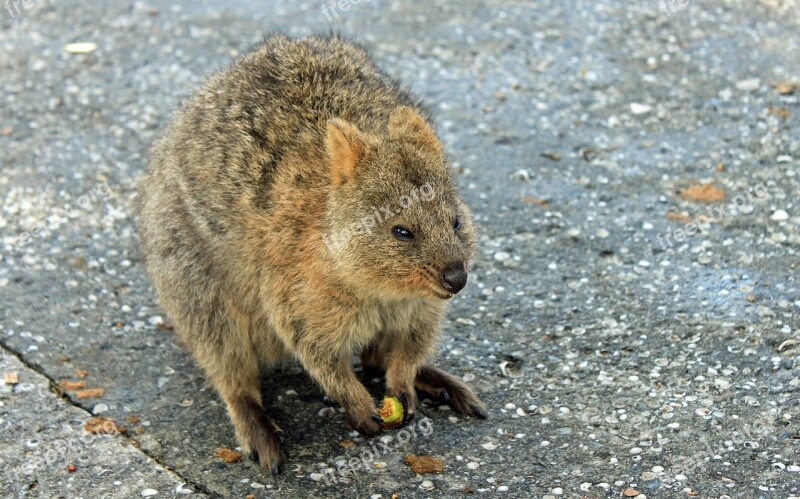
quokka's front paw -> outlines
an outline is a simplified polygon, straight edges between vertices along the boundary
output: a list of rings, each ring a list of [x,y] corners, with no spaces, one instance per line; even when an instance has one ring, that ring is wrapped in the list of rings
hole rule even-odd
[[[251,459],[257,461],[262,468],[272,475],[277,475],[282,472],[284,466],[287,460],[287,456],[281,445],[285,440],[282,433],[277,433],[259,435],[249,446]]]
[[[283,433],[270,427],[255,431],[251,434],[248,443],[242,443],[243,448],[247,450],[250,458],[258,462],[261,467],[269,473],[273,475],[279,474],[282,470],[287,460],[287,456],[281,445],[286,441]]]
[[[273,475],[279,474],[287,459],[287,457],[281,445],[285,442],[284,434],[280,429],[266,414],[260,404],[248,399],[235,401],[230,406],[238,441],[250,458],[259,462],[260,466]]]
[[[382,430],[382,419],[373,409],[366,411],[359,411],[359,413],[353,412],[355,411],[346,410],[346,421],[349,426],[357,431],[363,436],[368,438],[372,438],[381,434]]]

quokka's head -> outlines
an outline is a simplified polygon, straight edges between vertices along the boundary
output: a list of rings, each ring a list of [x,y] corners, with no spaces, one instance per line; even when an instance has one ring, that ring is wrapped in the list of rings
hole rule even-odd
[[[326,142],[331,178],[331,190],[328,201],[327,230],[323,240],[341,277],[360,287],[366,287],[378,295],[399,298],[419,296],[448,299],[464,288],[475,243],[471,214],[457,192],[440,142],[430,124],[416,110],[401,106],[391,113],[385,130],[379,134],[363,132],[347,121],[336,119],[328,121]]]

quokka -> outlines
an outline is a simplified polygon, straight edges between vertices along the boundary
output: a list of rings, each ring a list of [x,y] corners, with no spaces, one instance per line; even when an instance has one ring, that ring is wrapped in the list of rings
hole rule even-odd
[[[226,403],[240,445],[267,470],[277,474],[284,459],[282,431],[264,410],[258,366],[296,358],[327,395],[344,407],[348,424],[366,437],[375,437],[383,430],[374,400],[353,372],[353,357],[360,354],[363,365],[385,371],[387,395],[401,399],[407,423],[414,417],[419,395],[441,398],[459,412],[485,418],[485,406],[463,381],[428,363],[434,353],[447,300],[464,288],[475,243],[472,216],[456,190],[442,145],[418,99],[379,69],[364,49],[337,36],[293,39],[276,34],[214,77],[182,107],[153,148],[150,163],[138,189],[139,234],[146,265],[160,301],[180,337]],[[395,202],[426,185],[434,194],[375,220],[368,230],[350,230],[386,204]],[[325,244],[326,237],[347,232],[348,237],[334,245]]]

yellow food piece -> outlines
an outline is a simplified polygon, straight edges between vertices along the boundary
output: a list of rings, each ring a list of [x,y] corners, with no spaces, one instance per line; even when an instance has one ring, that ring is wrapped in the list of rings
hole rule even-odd
[[[384,427],[389,429],[398,427],[402,424],[404,413],[402,404],[397,397],[385,397],[383,400],[383,405],[379,408],[378,412],[384,424]]]

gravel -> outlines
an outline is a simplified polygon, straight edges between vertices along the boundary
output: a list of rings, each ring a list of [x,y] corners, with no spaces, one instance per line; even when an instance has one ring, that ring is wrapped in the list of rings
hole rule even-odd
[[[800,6],[775,0],[665,2],[581,1],[360,2],[327,21],[320,2],[150,2],[92,4],[61,0],[0,16],[0,200],[0,372],[19,372],[18,384],[0,384],[0,473],[3,496],[156,497],[178,495],[308,497],[460,497],[466,492],[514,497],[665,497],[800,497],[800,319],[800,205],[800,35]],[[214,453],[237,446],[224,407],[173,336],[143,272],[132,213],[136,177],[144,168],[148,148],[175,109],[203,80],[275,28],[297,35],[334,29],[359,37],[382,65],[410,85],[431,105],[480,233],[477,259],[468,287],[453,300],[438,363],[475,385],[490,408],[490,420],[476,421],[426,403],[421,410],[431,425],[406,442],[369,443],[344,427],[342,414],[295,365],[270,373],[265,395],[275,418],[288,434],[289,468],[278,478],[267,477],[252,462],[226,463]],[[58,449],[63,423],[79,432],[94,412],[126,426],[126,432],[61,452],[77,471],[46,465],[48,449]],[[402,459],[407,453],[436,456],[447,465],[442,474],[414,476]],[[55,382],[79,379],[106,392],[95,399],[54,393]],[[709,203],[680,195],[694,184],[722,190],[725,200]],[[355,460],[362,463],[351,474],[332,473]],[[377,398],[380,384],[364,379]]]

